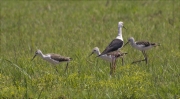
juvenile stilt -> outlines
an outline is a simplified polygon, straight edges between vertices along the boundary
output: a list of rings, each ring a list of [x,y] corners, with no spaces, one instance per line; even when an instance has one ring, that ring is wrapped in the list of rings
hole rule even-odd
[[[63,62],[67,62],[67,64],[65,70],[66,71],[68,67],[68,63],[70,62],[72,58],[68,57],[62,56],[58,54],[51,53],[47,54],[44,55],[41,51],[42,50],[37,50],[35,53],[34,58],[33,56],[32,61],[37,55],[40,56],[41,56],[41,58],[55,65]],[[55,67],[57,72],[58,72],[56,65]]]
[[[111,72],[115,71],[111,68],[115,67],[113,66],[117,64],[116,63],[117,58],[122,58],[122,66],[124,64],[123,60],[124,62],[123,58],[125,54],[126,55],[128,53],[124,53],[119,51],[115,51],[108,54],[105,54],[98,57],[100,58],[109,62],[110,62],[110,73],[111,75]],[[99,49],[100,48],[97,47],[93,48],[92,53],[88,56],[91,56],[93,54],[100,55],[101,54]]]
[[[147,55],[145,51],[157,46],[159,46],[161,45],[157,43],[153,43],[146,41],[137,41],[136,43],[133,37],[130,37],[128,40],[128,41],[124,46],[129,43],[130,43],[131,46],[136,49],[141,51],[144,57],[144,59],[132,62],[133,63],[142,62],[140,61],[145,61],[147,65],[148,62],[148,58]]]

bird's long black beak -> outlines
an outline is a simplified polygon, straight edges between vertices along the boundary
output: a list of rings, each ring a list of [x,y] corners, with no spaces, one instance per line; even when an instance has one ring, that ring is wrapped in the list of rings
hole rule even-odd
[[[129,42],[128,40],[128,42],[124,44],[124,48]]]
[[[93,52],[88,56],[89,58],[93,53]]]
[[[123,28],[125,28],[127,31],[127,29],[124,25]]]
[[[31,61],[36,57],[36,54],[35,54]]]

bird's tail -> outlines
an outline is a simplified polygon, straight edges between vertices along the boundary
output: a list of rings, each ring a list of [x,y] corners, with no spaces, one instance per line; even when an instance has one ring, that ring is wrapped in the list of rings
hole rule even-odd
[[[72,60],[74,59],[70,57],[69,59]]]
[[[124,53],[123,54],[127,55],[125,54],[129,54],[126,52]]]
[[[123,52],[125,53],[120,53],[117,55],[115,55],[116,59],[118,57],[122,57],[127,54],[129,53]]]
[[[159,43],[153,43],[151,44],[155,47],[162,45]]]
[[[155,46],[156,48],[156,46],[160,46],[161,44],[160,43],[156,43]]]
[[[160,46],[162,44],[158,43],[157,46]]]
[[[129,53],[125,52],[123,53],[119,56],[123,56]]]

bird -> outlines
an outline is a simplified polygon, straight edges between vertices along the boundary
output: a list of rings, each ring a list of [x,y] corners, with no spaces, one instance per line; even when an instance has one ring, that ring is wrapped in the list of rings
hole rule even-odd
[[[68,63],[73,59],[71,57],[67,57],[59,55],[60,54],[49,53],[44,55],[41,50],[38,49],[35,53],[35,54],[31,61],[37,56],[39,56],[43,59],[53,64],[54,65],[64,62],[67,62],[65,70],[66,71],[68,67]],[[57,67],[56,70],[58,73]]]
[[[136,49],[141,51],[143,53],[144,59],[142,60],[140,60],[132,62],[133,63],[144,61],[146,62],[146,65],[148,61],[146,52],[145,51],[157,46],[161,46],[160,45],[159,43],[154,43],[147,41],[134,41],[136,40],[132,37],[131,36],[128,40],[128,42],[123,46],[126,46],[129,42],[131,46]]]
[[[123,27],[126,29],[123,25],[123,22],[119,21],[121,22],[118,22],[118,34],[116,38],[111,41],[111,42],[100,55],[97,56],[102,56],[102,55],[110,53],[114,51],[120,50],[123,46],[123,43],[122,30]]]
[[[110,73],[111,75],[114,71],[115,73],[116,63],[116,59],[118,58],[122,58],[122,65],[124,65],[124,64],[123,56],[128,53],[124,53],[119,51],[114,51],[114,52],[107,54],[105,54],[98,57],[100,58],[109,62],[110,62]],[[98,47],[94,47],[90,55],[88,56],[91,56],[93,54],[100,55],[101,53]]]

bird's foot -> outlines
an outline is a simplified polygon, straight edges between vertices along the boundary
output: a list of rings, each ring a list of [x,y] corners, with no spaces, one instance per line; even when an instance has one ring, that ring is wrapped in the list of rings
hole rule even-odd
[[[146,59],[141,60],[135,61],[130,64],[132,64],[143,61],[146,61]],[[147,64],[147,63],[146,62],[146,64]]]

